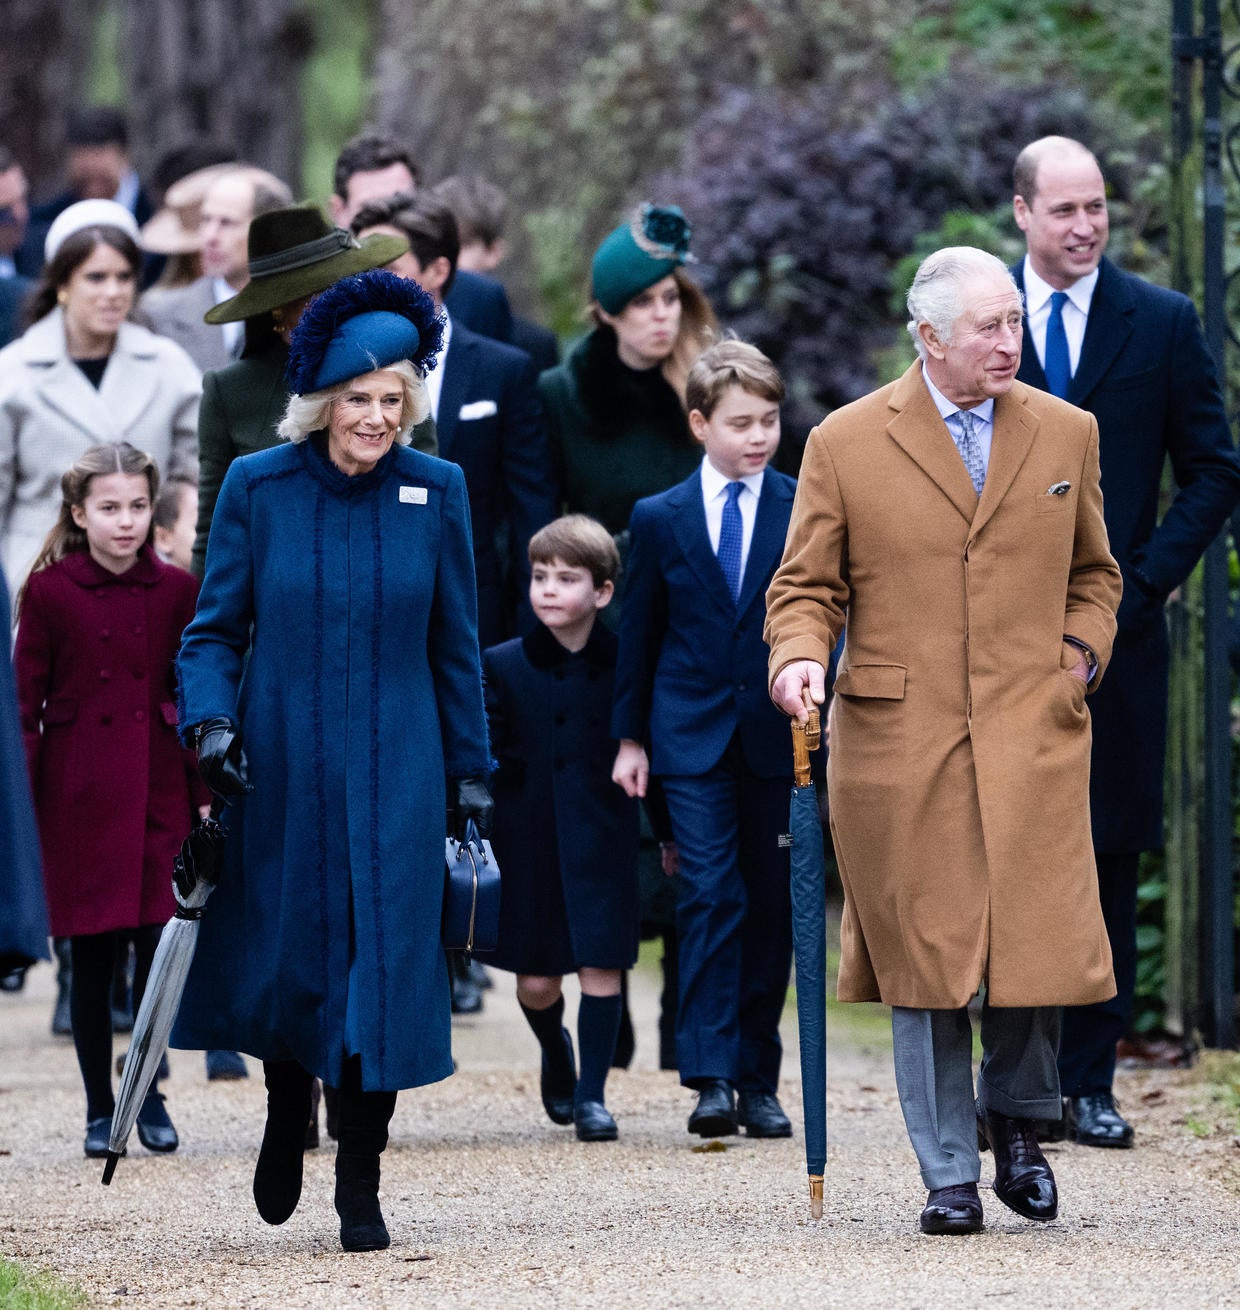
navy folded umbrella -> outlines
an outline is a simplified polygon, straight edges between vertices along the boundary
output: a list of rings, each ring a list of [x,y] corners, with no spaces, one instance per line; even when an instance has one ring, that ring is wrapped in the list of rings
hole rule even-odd
[[[822,1219],[826,1153],[826,928],[825,859],[816,785],[812,780],[809,754],[821,745],[820,713],[805,694],[810,716],[808,724],[792,722],[795,782],[790,803],[792,921],[806,1156],[810,1187],[812,1219]]]

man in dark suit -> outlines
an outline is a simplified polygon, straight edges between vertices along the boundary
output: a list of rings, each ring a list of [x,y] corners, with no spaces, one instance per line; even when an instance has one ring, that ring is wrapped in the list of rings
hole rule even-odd
[[[612,776],[630,796],[645,796],[650,773],[661,777],[678,853],[681,888],[676,920],[680,946],[677,1062],[682,1084],[699,1093],[688,1131],[707,1137],[731,1135],[743,1124],[751,1137],[788,1137],[792,1128],[776,1097],[782,1050],[778,1030],[792,960],[788,849],[778,839],[786,829],[793,767],[789,726],[766,696],[765,592],[782,556],[796,484],[767,466],[778,445],[782,382],[770,362],[751,345],[725,340],[705,352],[692,368],[685,388],[691,429],[706,451],[701,468],[670,490],[638,502],[631,517],[629,574],[622,613],[611,733],[621,742]]]
[[[52,223],[69,205],[84,199],[114,199],[132,212],[139,227],[152,216],[153,207],[131,163],[128,152],[128,128],[122,112],[110,106],[91,106],[74,111],[70,116],[66,130],[66,162],[67,188],[51,199],[33,207],[24,242],[17,256],[17,271],[28,277],[37,277],[43,266],[45,240]]]
[[[473,332],[454,320],[449,311],[444,351],[427,378],[441,457],[460,464],[465,473],[472,520],[478,592],[479,639],[483,649],[512,635],[513,623],[504,598],[503,549],[519,582],[515,589],[523,599],[519,609],[523,625],[532,624],[528,600],[529,581],[528,542],[533,533],[558,514],[558,502],[546,426],[533,365],[525,352]],[[400,194],[364,205],[353,220],[353,233],[362,237],[378,234],[402,237],[409,241],[410,251],[389,264],[392,271],[417,281],[441,304],[453,280],[459,243],[455,218],[446,203],[424,192]]]
[[[24,172],[8,147],[0,145],[0,348],[22,332],[21,309],[25,298],[33,284],[18,271],[14,256],[22,244],[28,221],[27,184]]]
[[[1095,854],[1118,991],[1114,1001],[1065,1010],[1059,1062],[1066,1117],[1052,1135],[1067,1134],[1086,1146],[1130,1147],[1134,1130],[1115,1108],[1112,1090],[1117,1044],[1130,1022],[1136,970],[1136,891],[1140,851],[1161,847],[1169,647],[1162,607],[1169,593],[1184,581],[1240,497],[1240,468],[1228,426],[1218,378],[1191,300],[1122,272],[1103,257],[1109,232],[1105,185],[1097,160],[1082,144],[1066,138],[1047,137],[1026,146],[1014,165],[1014,218],[1027,239],[1027,256],[1011,270],[1026,299],[1026,343],[1017,377],[1091,412],[1098,422],[1104,511],[1111,551],[1122,568],[1124,587],[1110,672],[1092,702],[1093,743],[1090,796]],[[1169,457],[1177,491],[1161,522],[1157,517],[1161,471]]]
[[[484,296],[499,294],[507,306],[507,294],[496,272],[508,253],[504,232],[507,214],[507,198],[501,188],[481,177],[452,176],[435,185],[434,194],[449,203],[457,220],[461,242],[458,271],[474,275],[467,280],[459,277],[445,303],[456,318],[488,336],[482,316],[486,311]],[[539,374],[559,364],[559,345],[554,333],[538,324],[510,312],[507,333],[496,337],[529,353]],[[495,321],[495,333],[504,331],[502,322]]]

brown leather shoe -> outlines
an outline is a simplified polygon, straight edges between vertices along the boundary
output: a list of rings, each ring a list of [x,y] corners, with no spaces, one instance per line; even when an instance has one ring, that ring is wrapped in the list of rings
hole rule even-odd
[[[920,1228],[923,1233],[934,1235],[958,1235],[979,1232],[983,1227],[983,1211],[976,1183],[967,1183],[931,1190],[920,1216]]]
[[[982,1113],[978,1110],[979,1147],[984,1150],[988,1145],[995,1155],[994,1192],[1004,1204],[1023,1217],[1039,1221],[1048,1221],[1057,1217],[1058,1201],[1054,1175],[1038,1144],[1032,1119],[1012,1118],[990,1111]]]

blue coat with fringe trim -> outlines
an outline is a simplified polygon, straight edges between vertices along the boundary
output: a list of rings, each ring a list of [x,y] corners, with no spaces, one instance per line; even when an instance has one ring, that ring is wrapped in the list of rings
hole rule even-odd
[[[449,985],[440,933],[444,872],[446,777],[484,774],[489,758],[477,636],[472,544],[464,477],[457,466],[396,445],[370,472],[347,478],[329,460],[320,433],[305,442],[245,456],[231,464],[216,504],[197,614],[186,632],[178,661],[181,730],[220,714],[239,724],[254,792],[229,806],[223,873],[207,909],[172,1044],[187,1048],[236,1048],[263,1059],[292,1059],[337,1086],[346,1055],[361,1054],[363,1088],[391,1090],[427,1084],[451,1074]]]

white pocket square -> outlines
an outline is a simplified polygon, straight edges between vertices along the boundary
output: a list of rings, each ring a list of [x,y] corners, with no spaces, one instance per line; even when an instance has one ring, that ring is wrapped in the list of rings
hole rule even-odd
[[[487,399],[468,403],[462,406],[459,412],[459,421],[465,421],[476,420],[491,417],[499,413],[496,401]]]

